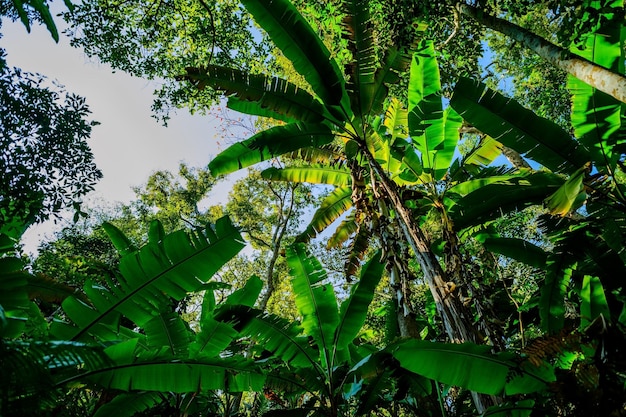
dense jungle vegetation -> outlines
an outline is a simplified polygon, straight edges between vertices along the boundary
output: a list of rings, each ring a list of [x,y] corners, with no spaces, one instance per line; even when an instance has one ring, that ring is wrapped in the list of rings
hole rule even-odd
[[[93,123],[86,99],[44,84],[44,76],[23,73],[0,60],[0,129],[2,177],[0,188],[0,416],[9,416],[533,416],[626,416],[626,211],[624,106],[626,102],[624,4],[615,0],[522,1],[322,0],[84,0],[79,4],[66,0],[61,16],[53,16],[45,0],[0,0],[1,15],[27,25],[44,24],[54,39],[68,35],[76,47],[121,71],[161,82],[152,109],[165,124],[175,108],[188,108],[200,117],[213,117],[221,106],[255,118],[251,136],[231,144],[202,168],[181,164],[178,172],[157,171],[135,190],[135,201],[109,209],[81,204],[101,176],[87,143]],[[27,257],[19,242],[26,228],[70,209],[75,222],[41,245],[37,257]],[[228,174],[246,168],[249,175],[233,184],[228,202],[206,206],[200,203]],[[56,26],[63,18],[69,28],[61,35]]]

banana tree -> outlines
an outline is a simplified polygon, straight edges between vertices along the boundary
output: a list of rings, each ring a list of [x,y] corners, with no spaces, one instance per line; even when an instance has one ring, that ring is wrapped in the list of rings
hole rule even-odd
[[[447,280],[423,232],[403,200],[399,190],[375,155],[380,139],[371,124],[371,117],[378,114],[388,93],[387,84],[397,82],[399,73],[405,70],[410,62],[409,56],[390,48],[378,64],[367,4],[363,1],[346,2],[344,23],[349,46],[354,58],[348,68],[349,77],[347,82],[322,41],[292,5],[287,0],[275,1],[244,1],[245,6],[306,81],[314,95],[286,81],[266,75],[251,75],[236,69],[213,66],[202,68],[189,68],[186,78],[196,83],[200,89],[208,86],[222,91],[229,96],[229,107],[252,114],[274,117],[287,123],[262,132],[229,148],[211,162],[209,166],[214,175],[224,174],[280,155],[306,148],[326,145],[337,139],[343,146],[343,152],[349,161],[349,167],[363,168],[371,173],[370,178],[390,212],[390,220],[395,223],[419,263],[437,304],[447,332],[452,341],[475,340],[471,324],[465,321],[463,307],[447,296],[443,289]]]
[[[221,309],[217,319],[227,323],[234,323],[241,336],[251,338],[254,342],[254,358],[265,364],[267,372],[266,392],[278,392],[276,402],[286,407],[283,413],[289,413],[286,400],[280,396],[288,397],[297,395],[307,401],[298,405],[297,410],[304,415],[311,413],[318,415],[347,415],[352,398],[346,398],[345,394],[353,384],[361,380],[361,372],[351,369],[362,359],[377,349],[358,338],[366,318],[367,312],[383,273],[384,264],[380,262],[380,253],[375,254],[363,267],[359,281],[352,289],[348,298],[339,305],[332,286],[325,271],[317,259],[309,254],[303,243],[298,243],[289,248],[286,253],[298,310],[302,318],[300,322],[296,323],[248,306],[235,305]],[[368,401],[371,408],[382,399],[373,401]]]
[[[83,344],[103,347],[105,362],[84,361],[69,374],[57,375],[53,382],[54,388],[83,382],[107,390],[135,391],[114,400],[116,405],[122,404],[134,395],[144,409],[169,400],[167,396],[154,393],[192,394],[220,390],[224,392],[237,392],[260,389],[266,378],[262,370],[243,356],[224,357],[220,356],[227,348],[236,350],[235,340],[237,333],[233,326],[216,320],[214,291],[217,284],[211,280],[216,272],[245,246],[237,229],[224,217],[206,228],[191,232],[179,231],[167,235],[158,221],[151,223],[149,243],[138,249],[133,247],[129,239],[111,224],[105,224],[105,228],[121,255],[120,273],[104,284],[85,283],[84,290],[87,300],[71,295],[62,304],[67,320],[55,320],[50,329],[53,336],[66,343]],[[198,331],[193,331],[174,308],[175,303],[188,293],[204,290],[205,294]],[[262,281],[255,277],[243,288],[231,294],[223,304],[253,305],[261,291]],[[99,416],[116,411],[112,406],[99,412]]]

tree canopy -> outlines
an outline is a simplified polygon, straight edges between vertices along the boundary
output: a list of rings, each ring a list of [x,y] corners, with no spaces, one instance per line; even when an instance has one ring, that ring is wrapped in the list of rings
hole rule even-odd
[[[75,44],[134,75],[167,78],[156,99],[205,111],[220,97],[230,109],[261,119],[251,137],[232,144],[197,171],[183,164],[178,174],[156,171],[136,193],[138,199],[94,230],[70,231],[43,248],[42,257],[29,266],[14,250],[21,229],[0,229],[0,357],[2,361],[0,408],[2,415],[151,415],[442,416],[626,415],[625,386],[626,295],[624,149],[624,3],[616,1],[528,2],[423,2],[244,0],[240,3],[85,3],[68,12]],[[249,177],[234,184],[228,204],[201,210],[199,203],[224,175],[255,166]],[[312,252],[319,242],[343,254],[324,263]],[[502,89],[497,77],[510,75],[514,88]],[[485,50],[497,64],[487,65],[481,57]],[[50,27],[41,3],[33,6]],[[508,52],[520,68],[504,63]],[[21,157],[25,152],[17,147],[7,154]],[[240,255],[248,240],[252,253]],[[343,262],[341,274],[328,270]],[[13,4],[20,17],[25,5]],[[6,215],[19,224],[19,214]]]

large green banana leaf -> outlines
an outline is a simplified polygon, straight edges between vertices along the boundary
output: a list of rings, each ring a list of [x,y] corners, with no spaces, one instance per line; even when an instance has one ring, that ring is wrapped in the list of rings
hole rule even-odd
[[[564,180],[560,176],[546,172],[538,172],[530,173],[526,172],[503,182],[492,183],[479,187],[461,198],[448,210],[457,231],[469,227],[481,224],[514,210],[519,210],[534,204],[540,204],[563,184]]]
[[[342,3],[346,13],[343,21],[344,35],[348,40],[348,47],[353,55],[353,61],[345,67],[348,79],[347,89],[350,93],[351,106],[360,118],[367,117],[372,107],[376,87],[375,82],[375,77],[377,61],[371,18],[369,12],[369,3],[365,0],[349,0]]]
[[[606,167],[610,173],[615,169],[616,164],[622,154],[626,153],[626,136],[622,123],[624,104],[604,93],[569,75],[568,80],[568,87],[572,94],[572,112],[571,119],[576,137],[589,149],[597,169],[602,171]],[[624,61],[625,57],[623,20],[616,16],[613,20],[606,23],[593,34],[587,37],[585,48],[581,50],[573,47],[571,51],[595,63],[624,75]],[[623,2],[618,2],[623,9]]]
[[[238,100],[233,105],[239,110],[245,110],[254,115],[269,115],[284,120],[296,120],[309,123],[319,123],[325,120],[335,120],[321,102],[306,91],[283,79],[261,75],[254,75],[237,69],[210,65],[204,68],[187,68],[186,78],[197,84],[198,88],[209,86],[224,93],[229,96],[233,96]],[[240,105],[241,101],[252,103],[246,106]]]
[[[498,141],[546,167],[554,172],[560,172],[570,174],[586,164],[591,158],[588,151],[555,123],[536,115],[516,102],[492,90],[488,89],[485,85],[466,78],[461,78],[456,84],[450,104],[467,122]]]
[[[293,289],[297,308],[302,317],[302,326],[306,334],[312,337],[321,353],[320,357],[321,365],[325,368],[332,367],[332,357],[334,337],[339,321],[338,306],[333,287],[330,283],[324,282],[328,278],[326,272],[318,260],[307,252],[305,245],[296,243],[287,249],[287,261],[291,272]]]
[[[529,393],[543,391],[548,388],[548,384],[556,380],[553,368],[546,363],[539,367],[533,365],[529,362],[521,361],[519,356],[508,352],[496,354],[491,353],[491,347],[468,343],[458,344],[439,343],[417,340],[402,341],[392,352],[394,357],[400,361],[401,366],[408,370],[446,384],[457,386],[481,393],[495,395],[509,395]]]
[[[271,167],[261,172],[263,178],[276,181],[283,181],[333,185],[337,187],[344,187],[350,185],[351,181],[351,175],[348,169],[340,167],[336,168],[325,165],[316,165],[318,166],[289,167],[280,169]]]
[[[157,352],[161,352],[161,357],[168,357],[175,358],[188,356],[190,344],[193,339],[186,324],[178,313],[174,312],[166,312],[156,313],[154,317],[143,325],[143,329],[146,335],[147,348],[152,351]]]
[[[87,371],[78,377],[67,379],[61,383],[68,383],[78,379],[92,382],[108,389],[157,391],[166,392],[183,393],[214,390],[222,390],[228,392],[258,391],[262,389],[266,377],[252,362],[234,358],[215,358],[200,361],[162,360],[151,360],[132,362],[121,362],[116,365]]]
[[[384,268],[384,263],[380,262],[381,251],[373,255],[371,259],[362,267],[362,271],[358,283],[352,287],[350,296],[341,304],[339,316],[340,320],[336,331],[334,345],[339,349],[347,349],[349,344],[352,343],[362,328],[366,318],[368,308],[374,296],[376,288],[381,279]]]
[[[10,338],[16,337],[20,335],[24,329],[28,313],[30,301],[28,297],[27,286],[27,274],[24,270],[24,266],[22,261],[15,257],[4,257],[0,259],[0,336]]]
[[[292,63],[295,70],[301,74],[311,86],[313,90],[327,105],[339,105],[346,96],[343,75],[320,38],[289,0],[243,0],[242,2],[261,28],[265,30],[275,44]]]
[[[588,326],[597,318],[601,316],[606,320],[610,322],[611,315],[606,296],[605,291],[599,278],[590,276],[584,276],[580,293],[581,301],[580,309],[581,317],[581,327],[584,328]]]
[[[429,141],[433,136],[438,135],[443,139],[435,149],[432,163],[434,180],[439,181],[448,173],[454,156],[456,151],[460,135],[459,129],[461,128],[463,121],[456,111],[449,106],[443,113],[441,123],[437,122],[432,125],[426,130],[425,134]]]
[[[349,210],[353,206],[352,195],[352,190],[350,186],[339,187],[332,191],[324,200],[320,206],[315,212],[311,221],[305,230],[298,237],[297,241],[307,241],[313,238]]]
[[[410,72],[410,76],[408,92],[408,105],[409,133],[413,139],[421,137],[428,126],[435,120],[441,119],[443,109],[441,99],[441,87],[439,70],[434,51],[434,45],[432,41],[424,41],[420,47],[413,55]],[[422,154],[427,154],[439,144],[431,141],[417,146]],[[438,138],[440,141],[444,138]]]
[[[88,282],[85,286],[85,292],[94,305],[88,305],[74,297],[67,298],[62,306],[74,325],[57,322],[52,325],[51,331],[60,338],[78,340],[87,334],[98,335],[106,340],[116,336],[106,324],[115,326],[117,316],[122,315],[133,321],[137,326],[142,327],[151,320],[158,311],[169,305],[169,297],[180,301],[187,293],[202,288],[203,283],[211,279],[218,270],[245,246],[239,232],[227,218],[218,219],[214,226],[208,225],[203,233],[199,232],[189,233],[182,231],[171,233],[158,242],[151,242],[136,252],[129,253],[122,257],[120,263],[121,276],[117,277],[117,282],[110,282],[108,288]],[[112,225],[104,224],[107,230],[116,230]]]
[[[558,333],[563,327],[565,319],[565,299],[568,287],[573,273],[576,268],[576,262],[570,255],[557,252],[549,255],[546,264],[545,282],[540,289],[541,294],[539,302],[539,310],[541,327],[545,331],[552,334]]]
[[[269,159],[304,148],[322,146],[331,142],[334,138],[330,129],[322,124],[294,123],[275,127],[262,131],[243,141],[235,143],[215,157],[209,164],[209,168],[213,176],[224,175]]]
[[[516,238],[490,237],[484,241],[483,245],[488,251],[503,255],[507,257],[537,268],[545,268],[547,259],[547,255],[545,251],[539,247],[525,240]]]
[[[232,341],[238,336],[238,332],[234,328],[233,323],[225,323],[216,319],[221,313],[222,309],[227,308],[233,305],[241,305],[251,307],[256,301],[264,285],[259,277],[253,276],[246,283],[243,287],[233,292],[216,308],[215,296],[212,288],[206,288],[205,294],[203,300],[199,323],[200,330],[196,333],[194,342],[189,345],[189,357],[195,359],[216,357],[227,348]]]

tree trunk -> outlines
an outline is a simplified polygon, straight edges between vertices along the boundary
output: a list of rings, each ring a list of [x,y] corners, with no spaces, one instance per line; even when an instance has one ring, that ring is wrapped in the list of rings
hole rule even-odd
[[[423,274],[425,281],[428,285],[436,305],[437,311],[443,322],[444,327],[449,339],[455,343],[471,342],[480,344],[483,340],[474,325],[472,315],[460,300],[448,280],[436,256],[430,248],[430,243],[408,209],[404,204],[396,185],[386,174],[384,170],[367,149],[361,149],[366,157],[382,188],[382,197],[389,201],[398,217],[398,223],[406,240],[414,252]],[[490,406],[498,402],[489,396],[472,392],[473,401],[478,413],[482,413]]]
[[[546,60],[553,65],[563,70],[593,87],[609,95],[622,102],[626,103],[626,77],[598,65],[588,60],[578,56],[561,47],[557,46],[528,30],[504,20],[486,14],[481,10],[466,4],[460,4],[459,9],[461,13],[472,18],[479,23],[508,37],[520,43]]]

